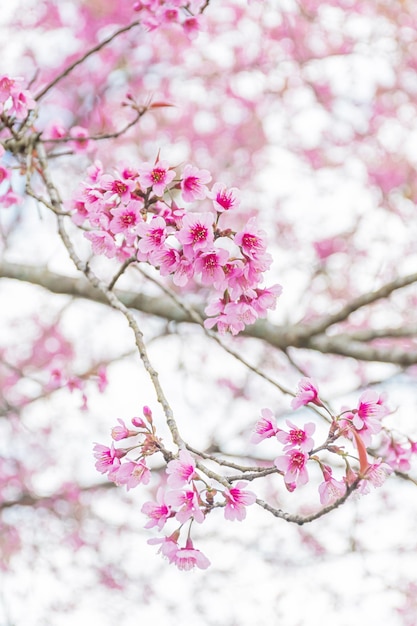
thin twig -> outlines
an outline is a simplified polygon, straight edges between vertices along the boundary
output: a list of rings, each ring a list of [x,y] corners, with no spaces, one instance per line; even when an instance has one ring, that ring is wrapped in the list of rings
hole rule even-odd
[[[38,101],[42,98],[56,85],[64,78],[72,72],[76,67],[84,62],[88,58],[100,50],[120,35],[130,30],[135,27],[140,25],[140,21],[135,21],[127,26],[120,28],[101,42],[92,48],[72,63],[54,79],[49,83],[33,98]]]

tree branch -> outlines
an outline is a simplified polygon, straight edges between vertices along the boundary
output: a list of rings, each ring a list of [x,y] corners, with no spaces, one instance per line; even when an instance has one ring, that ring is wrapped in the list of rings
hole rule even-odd
[[[246,328],[242,335],[263,340],[271,346],[284,350],[291,347],[309,349],[324,353],[336,354],[364,361],[386,362],[402,366],[408,366],[417,363],[417,350],[403,349],[397,347],[383,348],[366,345],[346,334],[328,336],[324,334],[308,337],[308,327],[293,326],[283,326],[273,325],[264,320],[258,320],[255,324]],[[108,304],[107,298],[84,278],[74,278],[55,273],[43,268],[0,261],[0,277],[18,280],[38,285],[53,293],[83,298],[99,303]],[[119,301],[126,307],[176,323],[197,323],[194,319],[182,308],[167,297],[153,297],[131,291],[115,289],[114,293]],[[204,318],[204,312],[200,309],[197,313]]]
[[[111,35],[85,53],[71,64],[53,80],[49,83],[35,96],[35,100],[38,101],[51,89],[59,82],[73,71],[77,66],[82,64],[87,58],[99,51],[118,36],[121,34],[130,30],[136,26],[140,25],[140,21],[135,21],[127,26],[120,28]]]

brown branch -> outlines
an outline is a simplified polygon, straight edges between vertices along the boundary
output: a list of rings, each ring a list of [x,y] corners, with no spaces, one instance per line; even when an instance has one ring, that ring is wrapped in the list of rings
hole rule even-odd
[[[121,34],[122,34],[141,24],[139,21],[135,21],[127,26],[120,28],[101,42],[92,48],[72,63],[54,79],[49,83],[35,96],[35,100],[38,101],[45,96],[47,92],[73,71],[76,67],[84,62],[88,58],[100,50]]]
[[[270,345],[281,350],[288,348],[303,348],[325,353],[336,354],[364,361],[386,362],[402,366],[408,366],[417,363],[417,350],[401,349],[396,347],[384,348],[370,346],[354,340],[347,334],[330,336],[322,335],[300,339],[299,326],[283,326],[273,325],[264,320],[258,320],[255,324],[246,328],[242,335],[263,340]],[[108,304],[106,297],[84,278],[76,278],[57,274],[43,268],[0,261],[0,277],[14,279],[38,285],[53,293],[83,298],[99,303]],[[114,289],[114,293],[119,301],[126,307],[176,323],[196,323],[189,313],[166,297],[153,297],[131,291]],[[203,310],[197,309],[198,315],[204,318]]]
[[[304,327],[305,337],[311,337],[322,333],[334,324],[344,321],[354,312],[378,300],[387,298],[395,291],[417,282],[417,273],[413,273],[406,276],[398,277],[394,280],[384,285],[375,291],[363,294],[349,302],[337,312],[325,317],[314,323]]]
[[[129,129],[135,125],[148,110],[148,106],[144,106],[138,110],[136,116],[120,130],[101,134],[97,135],[87,136],[81,138],[82,141],[97,141],[105,139],[115,139],[126,133]],[[66,143],[72,141],[77,141],[77,137],[67,136],[62,138],[50,139],[40,139],[41,142],[45,144],[57,144]],[[62,153],[67,154],[69,153]]]
[[[304,516],[295,514],[291,514],[280,509],[276,509],[261,499],[257,499],[256,503],[263,508],[271,513],[275,517],[283,519],[288,522],[295,523],[300,526],[306,523],[309,523],[327,514],[342,505],[359,485],[360,479],[358,478],[348,487],[347,487],[345,495],[332,504],[310,515]]]

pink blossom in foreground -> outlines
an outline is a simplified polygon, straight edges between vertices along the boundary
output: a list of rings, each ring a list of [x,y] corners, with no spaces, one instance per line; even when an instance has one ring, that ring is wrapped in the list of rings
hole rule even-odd
[[[108,233],[104,231],[91,231],[85,233],[85,237],[90,240],[94,254],[98,255],[103,254],[109,258],[115,258],[117,251],[116,244],[112,236]]]
[[[156,545],[161,544],[158,552],[168,559],[169,563],[172,563],[179,548],[177,541],[179,533],[175,532],[172,536],[160,538],[159,537],[148,539],[147,543],[151,545]]]
[[[345,495],[346,491],[346,483],[343,481],[338,481],[332,477],[332,469],[328,466],[322,466],[324,482],[319,485],[318,489],[320,497],[320,501],[323,506],[328,506],[333,504]]]
[[[318,397],[318,388],[312,380],[312,379],[304,377],[299,381],[298,385],[298,389],[296,395],[291,403],[291,407],[295,410],[311,402],[318,405],[322,405]]]
[[[184,250],[184,254],[189,258],[194,258],[196,254],[212,246],[214,239],[213,225],[214,223],[214,217],[212,213],[198,213],[186,214],[183,219],[181,229],[176,233],[176,237],[181,244],[183,244]]]
[[[242,249],[243,253],[251,259],[256,260],[260,259],[266,253],[266,246],[265,239],[266,233],[258,228],[256,218],[251,218],[246,225],[244,229],[236,234],[233,241]]]
[[[131,200],[131,193],[135,190],[136,182],[132,180],[124,180],[120,178],[115,178],[112,176],[107,174],[103,174],[98,182],[99,186],[106,192],[103,196],[107,203],[109,200],[120,201],[127,203]]]
[[[112,218],[109,225],[110,231],[115,234],[122,233],[128,233],[135,229],[135,227],[143,221],[140,211],[141,207],[141,203],[132,201],[127,206],[123,205],[119,205],[118,207],[111,209]]]
[[[185,547],[178,549],[176,553],[172,555],[172,562],[181,570],[187,571],[196,567],[200,569],[207,569],[211,563],[201,551],[194,548],[192,540],[188,537]]]
[[[304,452],[309,452],[314,446],[314,441],[311,436],[315,431],[316,427],[314,423],[309,423],[305,424],[303,429],[299,428],[289,420],[285,420],[290,429],[288,433],[282,430],[278,430],[276,437],[282,443],[286,444],[283,451],[287,451],[297,447]]]
[[[120,468],[113,472],[108,476],[118,485],[126,485],[128,491],[140,484],[148,484],[151,476],[148,467],[143,459],[138,462],[128,461],[120,465]]]
[[[182,179],[180,184],[182,193],[182,198],[187,202],[191,202],[198,199],[202,200],[206,197],[208,192],[206,184],[211,181],[211,175],[209,171],[205,169],[200,170],[196,167],[190,164],[187,164],[182,173]]]
[[[208,195],[213,201],[215,210],[218,212],[225,212],[233,209],[238,207],[240,203],[240,194],[238,189],[234,187],[228,189],[223,183],[215,183],[212,188],[210,193]]]
[[[204,514],[200,508],[198,496],[194,490],[189,489],[184,491],[176,490],[167,492],[165,498],[165,502],[172,507],[180,507],[175,516],[179,522],[184,523],[192,518],[198,523],[202,523],[205,517]]]
[[[290,450],[286,455],[277,457],[274,461],[275,466],[284,473],[284,479],[286,484],[295,484],[295,486],[301,486],[307,483],[309,479],[306,464],[309,458],[307,454],[299,450]]]
[[[261,410],[262,417],[256,424],[251,438],[251,442],[256,444],[265,439],[275,436],[278,430],[276,423],[276,420],[271,410],[267,408]]]
[[[201,275],[201,283],[204,285],[208,285],[212,284],[218,290],[223,290],[228,286],[223,268],[229,258],[229,254],[227,250],[220,248],[212,248],[206,252],[202,252],[197,258],[194,265],[195,269],[195,273]]]
[[[178,459],[173,460],[168,463],[166,471],[169,476],[167,482],[171,488],[178,488],[190,482],[194,476],[196,467],[195,460],[187,450],[180,450]]]
[[[370,492],[370,485],[376,488],[382,486],[388,476],[392,473],[393,469],[386,463],[379,459],[374,463],[369,465],[366,471],[363,476],[363,480],[361,480],[358,489],[360,493],[364,495]]]
[[[166,229],[166,221],[161,217],[155,217],[149,222],[143,222],[138,225],[137,232],[141,238],[138,245],[138,258],[141,260],[147,260],[148,256],[151,261],[163,249],[165,240],[167,236]]]
[[[223,496],[225,497],[226,501],[225,509],[224,513],[225,519],[232,521],[236,520],[241,521],[246,518],[246,507],[256,502],[256,495],[254,492],[242,489],[248,484],[244,481],[240,481],[236,485],[228,490],[223,492]]]
[[[141,510],[149,519],[144,528],[150,528],[157,526],[160,531],[165,524],[167,520],[171,515],[171,507],[164,502],[165,493],[163,489],[159,487],[156,497],[156,502],[145,502]]]
[[[145,189],[152,188],[153,192],[158,196],[163,196],[164,193],[167,186],[175,178],[175,172],[169,169],[169,163],[166,161],[158,161],[154,164],[147,163],[149,162],[142,163],[138,170],[139,179],[141,184]]]
[[[373,435],[381,431],[381,419],[387,415],[390,411],[385,402],[385,397],[379,394],[374,390],[367,390],[360,396],[358,408],[354,412],[353,424],[358,431],[364,428],[368,429]]]
[[[121,452],[113,447],[113,443],[110,448],[101,444],[96,443],[93,449],[94,456],[97,460],[95,464],[96,469],[101,473],[106,473],[116,469],[120,466],[120,456],[124,456],[125,453],[121,454]]]

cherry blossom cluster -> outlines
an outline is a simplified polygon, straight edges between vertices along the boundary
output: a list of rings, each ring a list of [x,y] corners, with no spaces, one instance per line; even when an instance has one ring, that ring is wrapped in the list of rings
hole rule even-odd
[[[20,77],[10,77],[6,75],[0,75],[0,133],[3,129],[10,137],[12,132],[16,133],[16,126],[23,124],[31,110],[35,109],[36,103],[29,90],[23,88],[22,85],[24,79]],[[19,202],[22,199],[12,190],[12,172],[10,168],[6,167],[6,163],[0,163],[0,207],[7,208]],[[5,154],[5,148],[0,144],[0,158],[2,161]]]
[[[256,218],[252,217],[241,230],[236,232],[230,229],[224,221],[225,214],[237,208],[240,202],[239,191],[218,182],[208,187],[212,178],[209,171],[186,163],[179,175],[167,162],[158,158],[155,163],[143,162],[137,168],[123,167],[113,175],[104,173],[100,161],[88,169],[88,178],[72,203],[74,222],[88,229],[84,236],[90,240],[94,253],[123,261],[129,259],[147,263],[158,269],[162,277],[171,276],[175,285],[182,288],[194,282],[210,290],[211,297],[205,311],[210,318],[204,323],[207,328],[217,327],[221,333],[228,331],[235,335],[259,318],[266,317],[267,310],[275,307],[276,299],[281,292],[281,285],[261,288],[264,272],[269,268],[272,260],[266,249],[265,233],[258,227]]]
[[[159,552],[180,569],[207,568],[210,564],[205,555],[194,547],[191,537],[192,523],[201,524],[214,509],[223,510],[224,519],[243,521],[246,516],[246,507],[257,502],[256,494],[246,488],[249,480],[256,480],[264,476],[265,466],[259,468],[259,476],[254,468],[240,468],[241,476],[226,477],[210,471],[184,447],[175,456],[166,448],[156,432],[151,410],[145,406],[142,417],[134,417],[128,427],[122,419],[111,431],[112,445],[95,444],[96,469],[118,485],[124,485],[129,490],[141,484],[149,485],[153,473],[159,483],[154,500],[145,502],[141,512],[149,519],[144,527],[162,532],[164,536],[151,538],[148,543],[159,546]],[[309,483],[309,469],[315,465],[324,479],[318,486],[320,501],[323,507],[337,505],[354,490],[361,495],[369,492],[371,486],[379,488],[393,470],[408,470],[410,455],[417,451],[417,444],[409,441],[407,448],[394,440],[383,425],[383,419],[391,413],[384,396],[371,389],[361,394],[355,408],[342,408],[339,414],[334,415],[320,397],[318,386],[310,378],[302,378],[291,404],[293,410],[311,404],[330,425],[323,443],[315,444],[316,424],[311,422],[298,425],[291,420],[286,420],[286,428],[280,428],[270,408],[264,408],[251,436],[252,443],[258,444],[267,439],[275,439],[281,448],[268,471],[282,475],[287,490],[291,492]],[[166,465],[163,472],[148,463],[148,457],[160,452]],[[340,478],[334,477],[330,463],[339,470]],[[179,541],[182,533],[186,535],[180,547]],[[114,445],[123,441],[123,448]]]
[[[0,75],[0,115],[3,119],[8,118],[13,118],[18,121],[23,121],[27,116],[30,110],[35,109],[36,103],[30,91],[22,88],[23,78],[19,77],[12,78],[6,75]]]
[[[386,434],[381,420],[392,412],[387,405],[385,397],[374,390],[367,390],[360,396],[357,407],[350,409],[344,408],[339,415],[333,415],[320,398],[317,385],[310,378],[302,378],[299,384],[297,393],[292,402],[293,409],[310,404],[320,407],[330,416],[330,426],[325,442],[316,446],[313,437],[317,426],[311,422],[299,427],[287,419],[287,430],[279,428],[271,409],[263,409],[252,436],[252,442],[257,444],[265,439],[274,438],[283,445],[282,454],[276,457],[273,463],[283,476],[287,490],[292,491],[310,481],[307,466],[315,462],[319,465],[324,481],[319,486],[320,502],[325,506],[331,505],[346,495],[348,488],[354,484],[360,494],[368,493],[370,484],[376,487],[380,486],[391,472],[401,468],[409,470],[410,466],[409,460],[412,453],[416,451],[417,445],[410,441],[406,448],[392,439],[392,434]],[[338,480],[333,477],[332,468],[320,458],[319,453],[334,454],[343,461],[345,470],[342,479]],[[350,441],[356,449],[356,454],[352,455],[339,441],[344,439]],[[371,462],[369,458],[368,447],[378,451],[376,460]],[[351,466],[351,457],[356,459],[355,468]]]
[[[164,448],[161,440],[157,437],[150,409],[144,406],[143,412],[144,418],[134,417],[129,427],[119,418],[119,425],[112,428],[112,437],[115,442],[135,437],[135,443],[129,447],[115,448],[114,443],[109,447],[99,444],[94,446],[94,455],[96,459],[96,469],[118,485],[125,485],[128,490],[140,484],[149,484],[151,473],[145,458],[161,451],[165,459],[172,458],[167,463],[165,472],[156,495],[156,501],[145,502],[141,510],[148,518],[145,528],[156,528],[159,532],[164,529],[169,520],[176,524],[177,528],[160,538],[156,537],[149,540],[150,544],[160,545],[159,552],[182,571],[194,568],[206,569],[210,564],[207,558],[198,550],[194,549],[190,534],[192,523],[202,524],[210,512],[217,508],[223,508],[225,519],[231,521],[243,521],[246,516],[246,507],[254,503],[257,495],[245,488],[247,483],[241,480],[235,485],[209,482],[206,476],[198,469],[196,459],[185,449],[180,450],[177,458],[173,458]],[[188,525],[187,535],[184,547],[180,547],[178,543],[184,524]]]
[[[156,0],[138,0],[133,5],[133,9],[140,14],[142,24],[149,30],[154,30],[162,26],[180,25],[186,34],[191,38],[195,37],[202,28],[203,25],[201,12],[205,4],[205,0],[170,0],[166,1]]]

